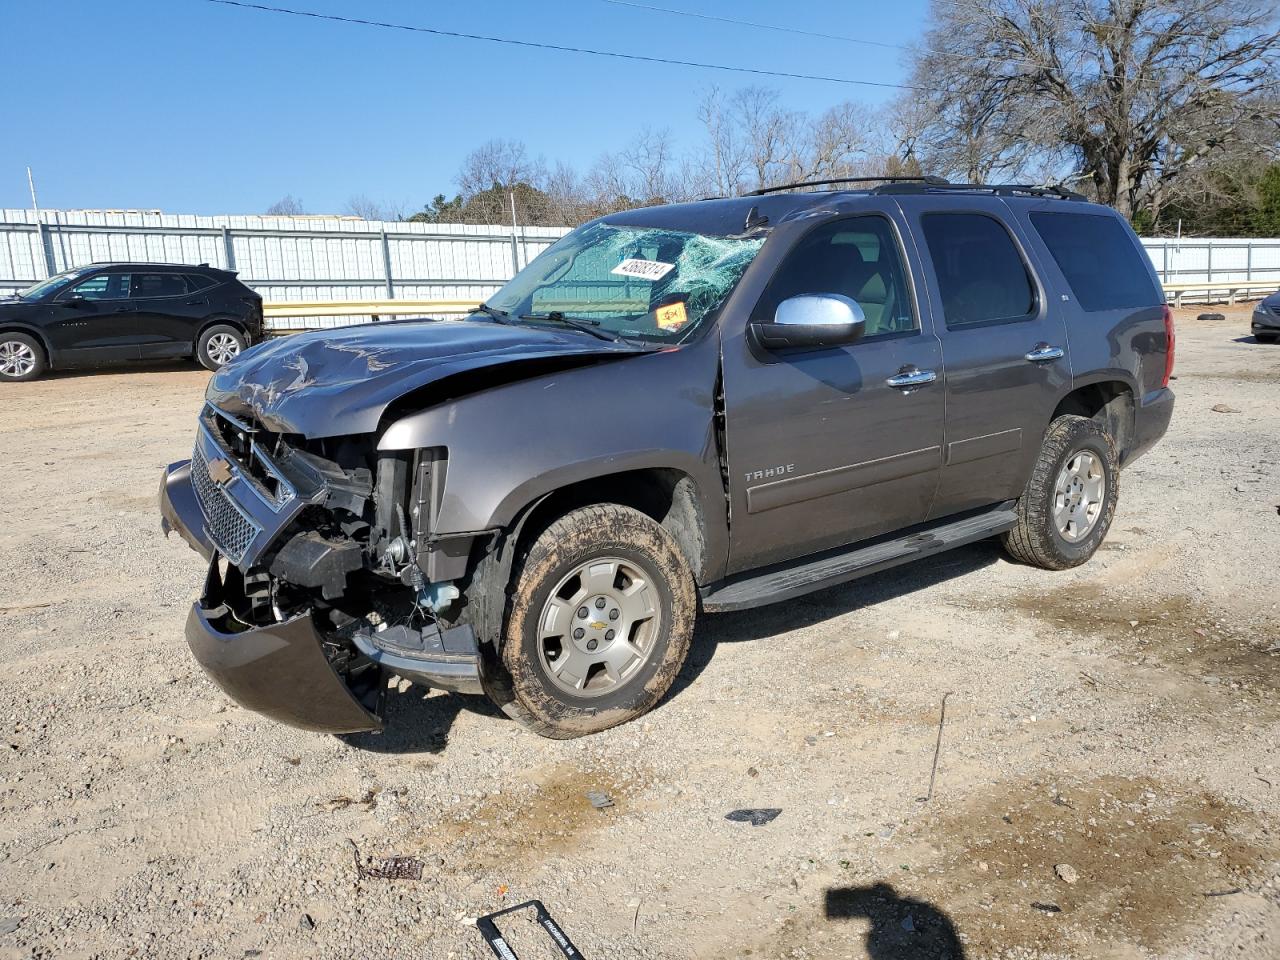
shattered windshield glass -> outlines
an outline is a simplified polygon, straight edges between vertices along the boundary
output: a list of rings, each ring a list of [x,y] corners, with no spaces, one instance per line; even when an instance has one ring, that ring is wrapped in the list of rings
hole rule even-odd
[[[488,301],[488,306],[504,312],[512,319],[522,318],[533,323],[560,315],[624,337],[674,343],[685,339],[727,297],[763,244],[765,238],[731,239],[665,229],[622,227],[597,222],[574,231],[549,248]]]

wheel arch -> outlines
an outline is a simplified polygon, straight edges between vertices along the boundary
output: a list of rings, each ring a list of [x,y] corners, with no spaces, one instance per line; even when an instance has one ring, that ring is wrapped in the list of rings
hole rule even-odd
[[[40,346],[44,354],[44,359],[49,368],[54,368],[54,354],[48,340],[39,329],[19,322],[7,321],[0,321],[0,335],[7,333],[20,333],[32,337]]]
[[[655,466],[589,476],[544,492],[515,512],[519,518],[518,550],[541,534],[556,519],[580,507],[610,503],[631,507],[648,516],[664,528],[672,536],[692,570],[696,582],[703,583],[708,567],[708,537],[706,515],[698,482],[691,474],[676,468]]]
[[[198,328],[192,343],[193,353],[198,350],[200,340],[211,327],[223,325],[233,327],[243,335],[251,346],[252,344],[252,335],[243,319],[232,316],[216,316],[203,321]]]
[[[1063,415],[1078,415],[1097,421],[1115,440],[1120,464],[1124,465],[1135,438],[1136,396],[1134,384],[1127,379],[1116,375],[1101,375],[1083,382],[1079,380],[1075,381],[1071,390],[1060,399],[1052,415],[1051,420]]]

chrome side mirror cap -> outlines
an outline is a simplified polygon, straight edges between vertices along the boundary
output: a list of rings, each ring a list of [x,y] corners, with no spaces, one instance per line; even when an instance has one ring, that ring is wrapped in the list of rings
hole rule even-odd
[[[864,334],[866,323],[862,307],[853,300],[840,294],[807,294],[791,297],[781,302],[776,309],[773,323],[752,323],[752,332],[759,344],[769,350],[792,348],[819,348],[845,345],[855,342]]]

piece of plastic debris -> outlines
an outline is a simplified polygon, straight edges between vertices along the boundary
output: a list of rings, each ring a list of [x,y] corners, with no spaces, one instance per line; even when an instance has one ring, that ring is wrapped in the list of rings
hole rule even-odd
[[[602,810],[613,806],[614,802],[609,795],[601,791],[587,791],[585,795],[588,800],[595,809]]]
[[[394,856],[382,858],[362,858],[355,841],[349,840],[354,852],[355,865],[359,879],[414,880],[421,880],[424,866],[423,860],[411,856]]]
[[[782,811],[778,808],[745,808],[732,811],[726,815],[725,819],[734,822],[750,823],[753,827],[757,827],[768,824],[778,817]]]
[[[1062,913],[1062,908],[1058,905],[1053,903],[1033,902],[1029,905],[1034,909],[1051,914]]]

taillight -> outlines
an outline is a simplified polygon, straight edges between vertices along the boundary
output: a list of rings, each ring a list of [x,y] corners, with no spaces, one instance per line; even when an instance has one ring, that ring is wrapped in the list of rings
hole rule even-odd
[[[1175,361],[1175,354],[1176,338],[1172,308],[1166,303],[1163,308],[1163,316],[1166,335],[1166,345],[1167,349],[1165,367],[1162,383],[1162,387],[1168,387],[1171,379]]]

